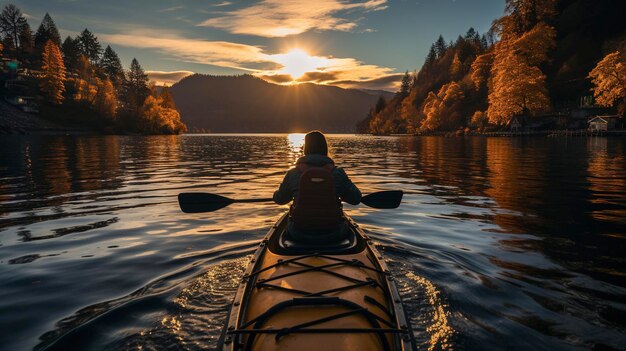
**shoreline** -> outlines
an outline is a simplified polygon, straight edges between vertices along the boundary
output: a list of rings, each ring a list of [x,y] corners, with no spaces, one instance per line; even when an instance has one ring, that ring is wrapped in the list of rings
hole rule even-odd
[[[35,114],[25,112],[1,99],[0,101],[0,135],[99,135],[95,131],[76,126],[69,127],[60,125],[59,123],[49,120]]]

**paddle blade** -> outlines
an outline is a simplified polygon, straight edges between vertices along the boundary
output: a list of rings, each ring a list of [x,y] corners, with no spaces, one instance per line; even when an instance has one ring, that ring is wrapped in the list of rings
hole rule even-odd
[[[208,193],[180,193],[178,196],[179,205],[182,211],[186,213],[197,213],[210,212],[218,210],[232,204],[234,200],[219,195]]]
[[[400,204],[403,196],[403,190],[395,190],[393,191],[383,191],[374,193],[364,196],[361,200],[362,203],[370,207],[381,209],[393,209],[397,208]]]

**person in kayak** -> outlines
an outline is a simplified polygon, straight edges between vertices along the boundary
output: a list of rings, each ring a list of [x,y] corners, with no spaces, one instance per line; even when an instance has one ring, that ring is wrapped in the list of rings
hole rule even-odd
[[[361,192],[353,183],[342,168],[335,166],[334,162],[328,155],[328,144],[324,135],[318,131],[313,131],[306,134],[304,145],[304,156],[298,159],[295,167],[288,171],[278,190],[273,194],[273,200],[278,204],[283,205],[295,200],[290,209],[290,218],[288,226],[288,232],[292,239],[298,242],[314,244],[329,243],[341,241],[346,235],[348,228],[343,217],[341,200],[353,205],[359,204],[361,200]]]

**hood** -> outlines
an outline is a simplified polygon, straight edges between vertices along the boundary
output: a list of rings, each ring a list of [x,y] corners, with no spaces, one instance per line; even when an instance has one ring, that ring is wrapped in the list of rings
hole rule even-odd
[[[333,160],[327,156],[315,154],[310,154],[299,158],[296,163],[297,164],[305,163],[314,166],[323,166],[329,163],[330,163],[334,164]]]

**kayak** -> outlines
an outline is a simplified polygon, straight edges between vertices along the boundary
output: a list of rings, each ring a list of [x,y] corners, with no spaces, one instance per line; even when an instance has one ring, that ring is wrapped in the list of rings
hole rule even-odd
[[[392,275],[373,243],[352,219],[346,216],[350,234],[342,242],[329,245],[305,245],[294,242],[286,232],[288,217],[286,213],[272,227],[260,244],[245,272],[234,298],[223,333],[220,338],[218,349],[232,351],[283,350],[311,351],[316,350],[416,350],[413,334]]]

